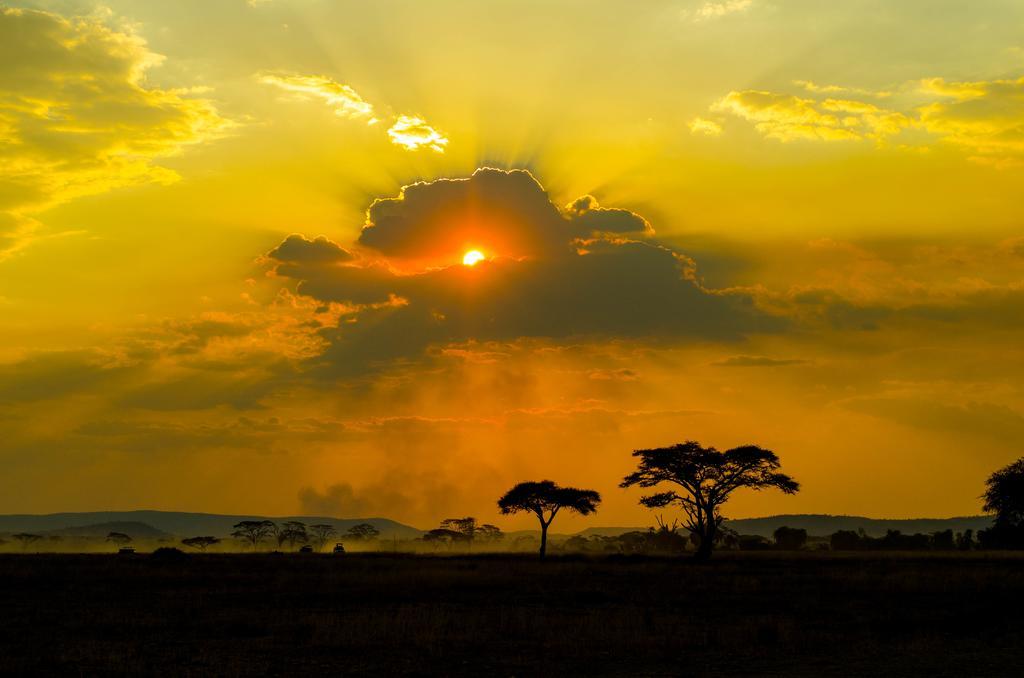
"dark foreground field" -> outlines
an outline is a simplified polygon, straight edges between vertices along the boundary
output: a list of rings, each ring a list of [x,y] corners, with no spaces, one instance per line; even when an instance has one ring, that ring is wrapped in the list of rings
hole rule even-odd
[[[679,560],[553,559],[543,565],[525,557],[444,557],[252,555],[195,555],[168,563],[148,556],[54,555],[0,556],[0,671],[6,675],[230,675],[446,674],[511,676],[588,674],[717,676],[724,675],[1017,676],[1024,671],[1024,559],[983,555],[912,557],[887,554],[846,557],[823,555],[729,554],[703,566]]]

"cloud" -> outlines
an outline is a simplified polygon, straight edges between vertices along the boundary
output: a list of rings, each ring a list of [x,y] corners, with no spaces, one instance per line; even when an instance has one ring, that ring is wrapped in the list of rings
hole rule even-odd
[[[417,116],[400,115],[388,130],[388,136],[394,144],[413,151],[423,148],[427,148],[439,153],[443,153],[449,141],[444,135],[429,125],[421,118]]]
[[[739,356],[734,356],[712,363],[716,366],[725,367],[770,367],[787,366],[808,364],[809,361],[801,359],[778,359],[762,356],[751,356],[741,355]]]
[[[563,212],[556,207],[536,179],[526,171],[482,169],[465,179],[447,179],[409,185],[397,197],[374,200],[358,242],[363,252],[358,260],[335,267],[294,264],[275,267],[275,274],[297,281],[297,293],[325,304],[362,305],[356,316],[320,332],[330,346],[311,362],[321,374],[356,374],[399,359],[416,359],[429,347],[475,340],[496,341],[528,337],[603,336],[736,340],[750,333],[778,330],[783,322],[758,310],[748,294],[704,289],[696,279],[693,262],[683,254],[653,239],[653,230],[644,218],[627,210],[602,208],[590,195],[574,202]],[[484,251],[491,258],[470,269],[458,263],[469,246]]]
[[[812,81],[806,80],[794,80],[793,83],[809,92],[820,94],[828,94],[849,93],[877,98],[887,98],[892,96],[892,92],[886,91],[876,91],[867,89],[836,85],[821,85]]]
[[[70,19],[50,12],[2,7],[0,14],[0,123],[0,217],[0,257],[27,246],[37,235],[38,224],[31,215],[71,198],[143,183],[171,183],[179,177],[155,161],[179,153],[187,146],[220,137],[232,124],[218,114],[212,102],[183,89],[164,89],[147,86],[145,74],[163,60],[147,48],[146,42],[129,28],[112,28],[95,16]]]
[[[1010,446],[1016,446],[1024,435],[1024,416],[1019,411],[1002,404],[971,401],[963,403],[935,402],[925,397],[898,397],[856,398],[843,403],[848,409],[892,421],[900,425],[913,427],[943,435],[951,434],[969,439],[992,439]]]
[[[396,489],[379,484],[357,491],[348,483],[337,483],[329,486],[321,492],[312,487],[304,487],[298,495],[300,510],[303,515],[331,517],[360,518],[370,518],[407,512],[412,502],[408,496]]]
[[[695,22],[699,22],[718,19],[728,15],[746,12],[753,4],[753,0],[707,0],[694,10],[684,10],[683,15],[684,19],[688,19]]]
[[[966,152],[971,160],[999,167],[1014,167],[1024,164],[1024,78],[1015,79],[950,82],[940,78],[931,78],[910,83],[902,89],[912,89],[931,100],[902,110],[881,107],[863,98],[889,98],[892,92],[833,86],[821,86],[809,81],[794,81],[803,89],[820,97],[810,98],[784,93],[754,90],[732,91],[714,103],[710,110],[732,115],[752,123],[764,137],[786,142],[798,140],[827,141],[852,141],[871,140],[881,144],[908,130],[922,131],[926,138],[916,143],[918,147],[939,143],[955,146]],[[840,93],[850,95],[845,98],[823,98],[819,95]]]
[[[261,83],[279,88],[300,99],[320,101],[332,108],[340,118],[363,121],[372,127],[381,121],[373,105],[367,102],[350,86],[323,75],[304,75],[288,72],[262,72],[256,74],[256,79]],[[443,153],[450,139],[420,116],[403,114],[394,116],[382,114],[393,121],[387,131],[388,139],[395,145],[410,151],[428,149],[438,153]]]
[[[528,171],[480,169],[467,179],[447,179],[412,184],[403,188],[397,197],[377,199],[370,206],[358,243],[386,256],[414,260],[435,260],[441,263],[457,262],[468,249],[480,249],[484,254],[516,259],[571,252],[575,241],[602,233],[653,234],[653,230],[643,218],[626,210],[601,208],[591,195],[575,200],[563,214],[552,202],[537,180]]]
[[[319,236],[311,240],[300,234],[292,234],[274,249],[267,253],[267,257],[280,262],[313,264],[317,263],[332,264],[352,260],[352,254],[324,236]]]
[[[898,112],[882,109],[872,104],[853,100],[831,98],[821,101],[792,95],[753,90],[730,92],[712,105],[712,111],[730,114],[754,123],[755,128],[766,137],[784,142],[799,140],[838,141],[851,141],[869,139],[880,141],[899,132],[912,124],[910,119]]]
[[[713,136],[720,136],[723,130],[720,124],[714,121],[699,117],[695,117],[688,126],[692,134],[696,135]]]
[[[260,82],[281,89],[300,99],[313,100],[320,100],[334,110],[335,114],[344,118],[364,121],[369,125],[373,125],[380,121],[375,116],[373,106],[365,101],[353,88],[322,75],[302,75],[285,72],[263,72],[256,75]]]
[[[943,99],[920,108],[920,121],[924,128],[944,141],[962,148],[971,154],[972,160],[1004,167],[1024,165],[1024,77],[1018,79],[969,82],[948,82],[940,78],[923,81],[922,90],[939,96]]]

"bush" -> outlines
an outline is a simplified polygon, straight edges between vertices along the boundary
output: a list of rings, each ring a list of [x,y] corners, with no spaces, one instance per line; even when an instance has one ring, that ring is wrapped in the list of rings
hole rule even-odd
[[[177,548],[173,547],[160,547],[153,551],[149,558],[165,562],[178,562],[186,559],[190,556]]]
[[[791,528],[786,526],[782,526],[774,531],[774,536],[776,547],[781,550],[799,550],[804,547],[807,541],[807,533],[806,529]]]

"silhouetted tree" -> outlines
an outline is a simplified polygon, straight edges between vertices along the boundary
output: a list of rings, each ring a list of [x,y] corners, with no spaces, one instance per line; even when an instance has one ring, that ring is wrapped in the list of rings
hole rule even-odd
[[[477,531],[477,523],[475,517],[467,517],[463,518],[450,518],[443,520],[440,524],[441,528],[450,530],[460,535],[457,540],[465,543],[467,547],[471,547]]]
[[[967,529],[962,533],[958,533],[956,536],[956,549],[964,551],[972,550],[975,545],[973,529]]]
[[[13,539],[17,540],[21,545],[23,549],[27,549],[29,545],[30,545],[44,538],[42,537],[44,536],[30,533],[20,533],[13,535]]]
[[[347,531],[345,538],[356,541],[368,541],[377,538],[380,533],[378,529],[372,525],[367,523],[363,523],[350,527]]]
[[[739,535],[737,542],[739,550],[748,551],[762,551],[771,549],[771,545],[768,539],[760,535]]]
[[[276,526],[271,520],[247,520],[235,524],[232,536],[244,542],[248,542],[252,547],[255,552],[259,543],[271,535]]]
[[[1024,548],[1024,457],[992,473],[986,482],[987,489],[984,495],[984,511],[995,514],[992,527],[979,532],[979,539],[985,548]]]
[[[290,549],[294,550],[297,544],[304,544],[308,542],[309,538],[306,526],[302,521],[287,521],[282,525],[279,537],[279,544],[283,542],[287,542]]]
[[[678,534],[679,524],[677,519],[674,518],[670,527],[661,515],[656,518],[658,526],[657,530],[651,529],[651,533],[647,544],[644,549],[667,553],[679,553],[686,550],[686,539]]]
[[[436,547],[440,545],[444,545],[450,548],[455,542],[460,540],[464,537],[461,533],[447,528],[436,528],[426,532],[422,537],[422,541]]]
[[[1024,457],[992,473],[986,482],[987,489],[984,495],[985,502],[984,511],[996,514],[996,520],[1016,526],[1024,522]]]
[[[111,532],[106,536],[106,541],[114,543],[115,545],[122,546],[131,542],[132,541],[132,537],[126,534],[118,532]]]
[[[181,540],[182,544],[200,551],[205,552],[208,547],[220,543],[220,539],[213,536],[197,536],[193,537],[187,538]]]
[[[316,545],[317,551],[322,551],[323,547],[331,537],[337,533],[336,529],[331,525],[327,524],[315,524],[309,527],[309,531],[313,541]]]
[[[930,539],[931,547],[936,550],[953,550],[956,548],[954,534],[952,529],[948,529],[943,531],[937,531],[931,534]]]
[[[541,537],[539,553],[542,560],[546,556],[547,534],[548,528],[559,511],[563,508],[584,515],[588,515],[596,511],[601,501],[600,494],[596,491],[559,486],[549,479],[537,482],[523,482],[516,485],[498,500],[498,506],[502,514],[512,514],[520,512],[531,512],[535,514],[541,526]]]
[[[490,524],[482,524],[476,528],[476,538],[477,538],[486,543],[493,544],[503,540],[505,536],[502,530],[497,526]]]
[[[727,501],[731,493],[740,488],[761,489],[776,488],[787,494],[798,492],[799,484],[789,476],[779,472],[780,462],[775,452],[751,445],[738,447],[722,452],[712,447],[705,448],[694,441],[668,447],[633,451],[633,456],[639,458],[638,470],[624,478],[621,487],[637,486],[648,488],[664,484],[674,484],[682,489],[682,493],[672,490],[642,497],[639,503],[650,508],[659,508],[675,504],[681,506],[687,517],[686,527],[700,539],[695,558],[704,560],[710,557],[715,537],[721,523],[720,507]]]
[[[806,529],[792,528],[785,526],[781,526],[774,531],[773,535],[775,542],[777,548],[781,550],[799,550],[804,547],[807,541],[807,533]]]
[[[861,547],[860,535],[852,531],[852,529],[840,529],[840,531],[835,533],[828,538],[828,546],[834,551],[858,551]]]

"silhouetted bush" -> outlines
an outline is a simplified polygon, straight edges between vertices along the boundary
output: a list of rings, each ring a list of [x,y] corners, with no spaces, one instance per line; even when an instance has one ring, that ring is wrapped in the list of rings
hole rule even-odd
[[[1024,549],[1024,525],[1011,525],[997,520],[992,527],[978,532],[978,541],[982,549],[1002,550],[1017,549]]]
[[[150,557],[151,559],[163,562],[179,562],[189,558],[188,554],[175,547],[160,547],[153,551]]]
[[[771,549],[771,544],[766,538],[759,535],[740,535],[738,539],[738,546],[741,551],[759,551]]]
[[[782,550],[799,550],[804,547],[807,541],[807,533],[806,529],[792,528],[781,525],[773,534],[776,548]]]

